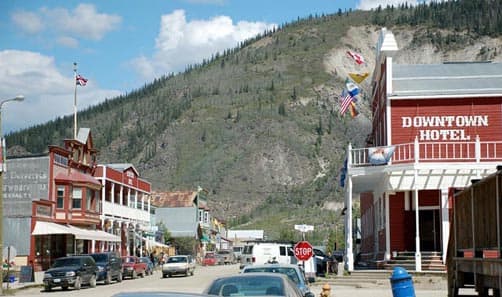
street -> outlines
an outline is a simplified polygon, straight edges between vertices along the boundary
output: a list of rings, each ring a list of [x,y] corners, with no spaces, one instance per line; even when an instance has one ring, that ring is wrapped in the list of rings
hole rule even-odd
[[[62,291],[59,287],[50,292],[45,292],[42,286],[38,287],[23,289],[16,292],[15,296],[48,296],[53,297],[62,296],[67,297],[69,293],[72,296],[96,296],[103,297],[112,296],[117,293],[122,292],[155,291],[185,292],[200,293],[206,288],[213,279],[219,276],[230,275],[239,273],[239,265],[221,265],[219,266],[197,266],[194,276],[176,276],[169,278],[162,278],[160,271],[155,271],[154,275],[132,280],[128,279],[124,280],[120,283],[113,283],[109,285],[98,284],[96,288],[84,287],[80,290],[76,290]],[[390,285],[369,286],[364,284],[347,286],[335,285],[331,286],[331,297],[392,297],[393,293]],[[423,286],[417,286],[415,292],[417,297],[446,297],[447,293],[446,288],[427,288]],[[326,279],[318,277],[316,282],[311,285],[311,289],[315,296],[319,296],[321,291],[322,286],[326,283]]]

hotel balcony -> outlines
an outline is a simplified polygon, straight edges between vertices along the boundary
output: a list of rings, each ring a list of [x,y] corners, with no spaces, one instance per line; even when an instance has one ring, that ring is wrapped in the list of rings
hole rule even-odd
[[[377,189],[385,191],[394,190],[411,190],[417,187],[421,189],[439,189],[454,186],[465,186],[470,184],[472,178],[480,178],[494,172],[496,168],[502,161],[502,141],[481,141],[477,136],[475,141],[441,142],[419,142],[417,137],[413,143],[405,143],[382,147],[353,148],[349,144],[347,159],[347,178],[351,179],[353,193],[371,192]],[[378,165],[371,161],[371,155],[376,153],[385,154],[385,149],[393,149],[393,153],[389,155],[388,162]]]

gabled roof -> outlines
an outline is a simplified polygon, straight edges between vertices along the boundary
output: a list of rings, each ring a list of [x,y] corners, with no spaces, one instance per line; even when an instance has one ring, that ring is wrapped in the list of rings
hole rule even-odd
[[[394,64],[392,72],[392,93],[389,97],[417,97],[440,96],[464,96],[469,95],[477,97],[495,95],[500,96],[502,93],[502,63],[480,62],[460,62],[456,63],[434,64],[420,64],[412,65]]]
[[[177,191],[173,192],[153,192],[151,198],[151,204],[159,208],[191,207],[196,204],[197,191]]]
[[[129,169],[132,169],[136,175],[137,176],[139,176],[139,174],[135,167],[130,163],[115,163],[111,164],[104,164],[104,166],[114,169],[121,172],[124,172]]]

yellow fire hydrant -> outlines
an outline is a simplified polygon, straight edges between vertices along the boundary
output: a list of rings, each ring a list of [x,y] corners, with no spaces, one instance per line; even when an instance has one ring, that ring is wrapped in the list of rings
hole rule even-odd
[[[327,283],[325,284],[324,284],[322,288],[322,292],[320,293],[320,297],[330,297],[331,288],[329,284]]]

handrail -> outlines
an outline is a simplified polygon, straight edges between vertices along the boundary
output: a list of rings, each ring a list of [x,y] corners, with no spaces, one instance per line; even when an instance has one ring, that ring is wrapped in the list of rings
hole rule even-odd
[[[475,141],[453,142],[454,141],[444,142],[420,142],[416,139],[414,142],[398,144],[393,145],[394,151],[388,165],[395,164],[404,164],[418,162],[473,162],[477,163],[484,162],[502,161],[502,141],[480,141],[478,136]],[[349,145],[350,159],[349,157],[348,167],[353,167],[376,166],[371,164],[369,158],[370,156],[369,151],[370,147],[360,148],[353,148]]]

